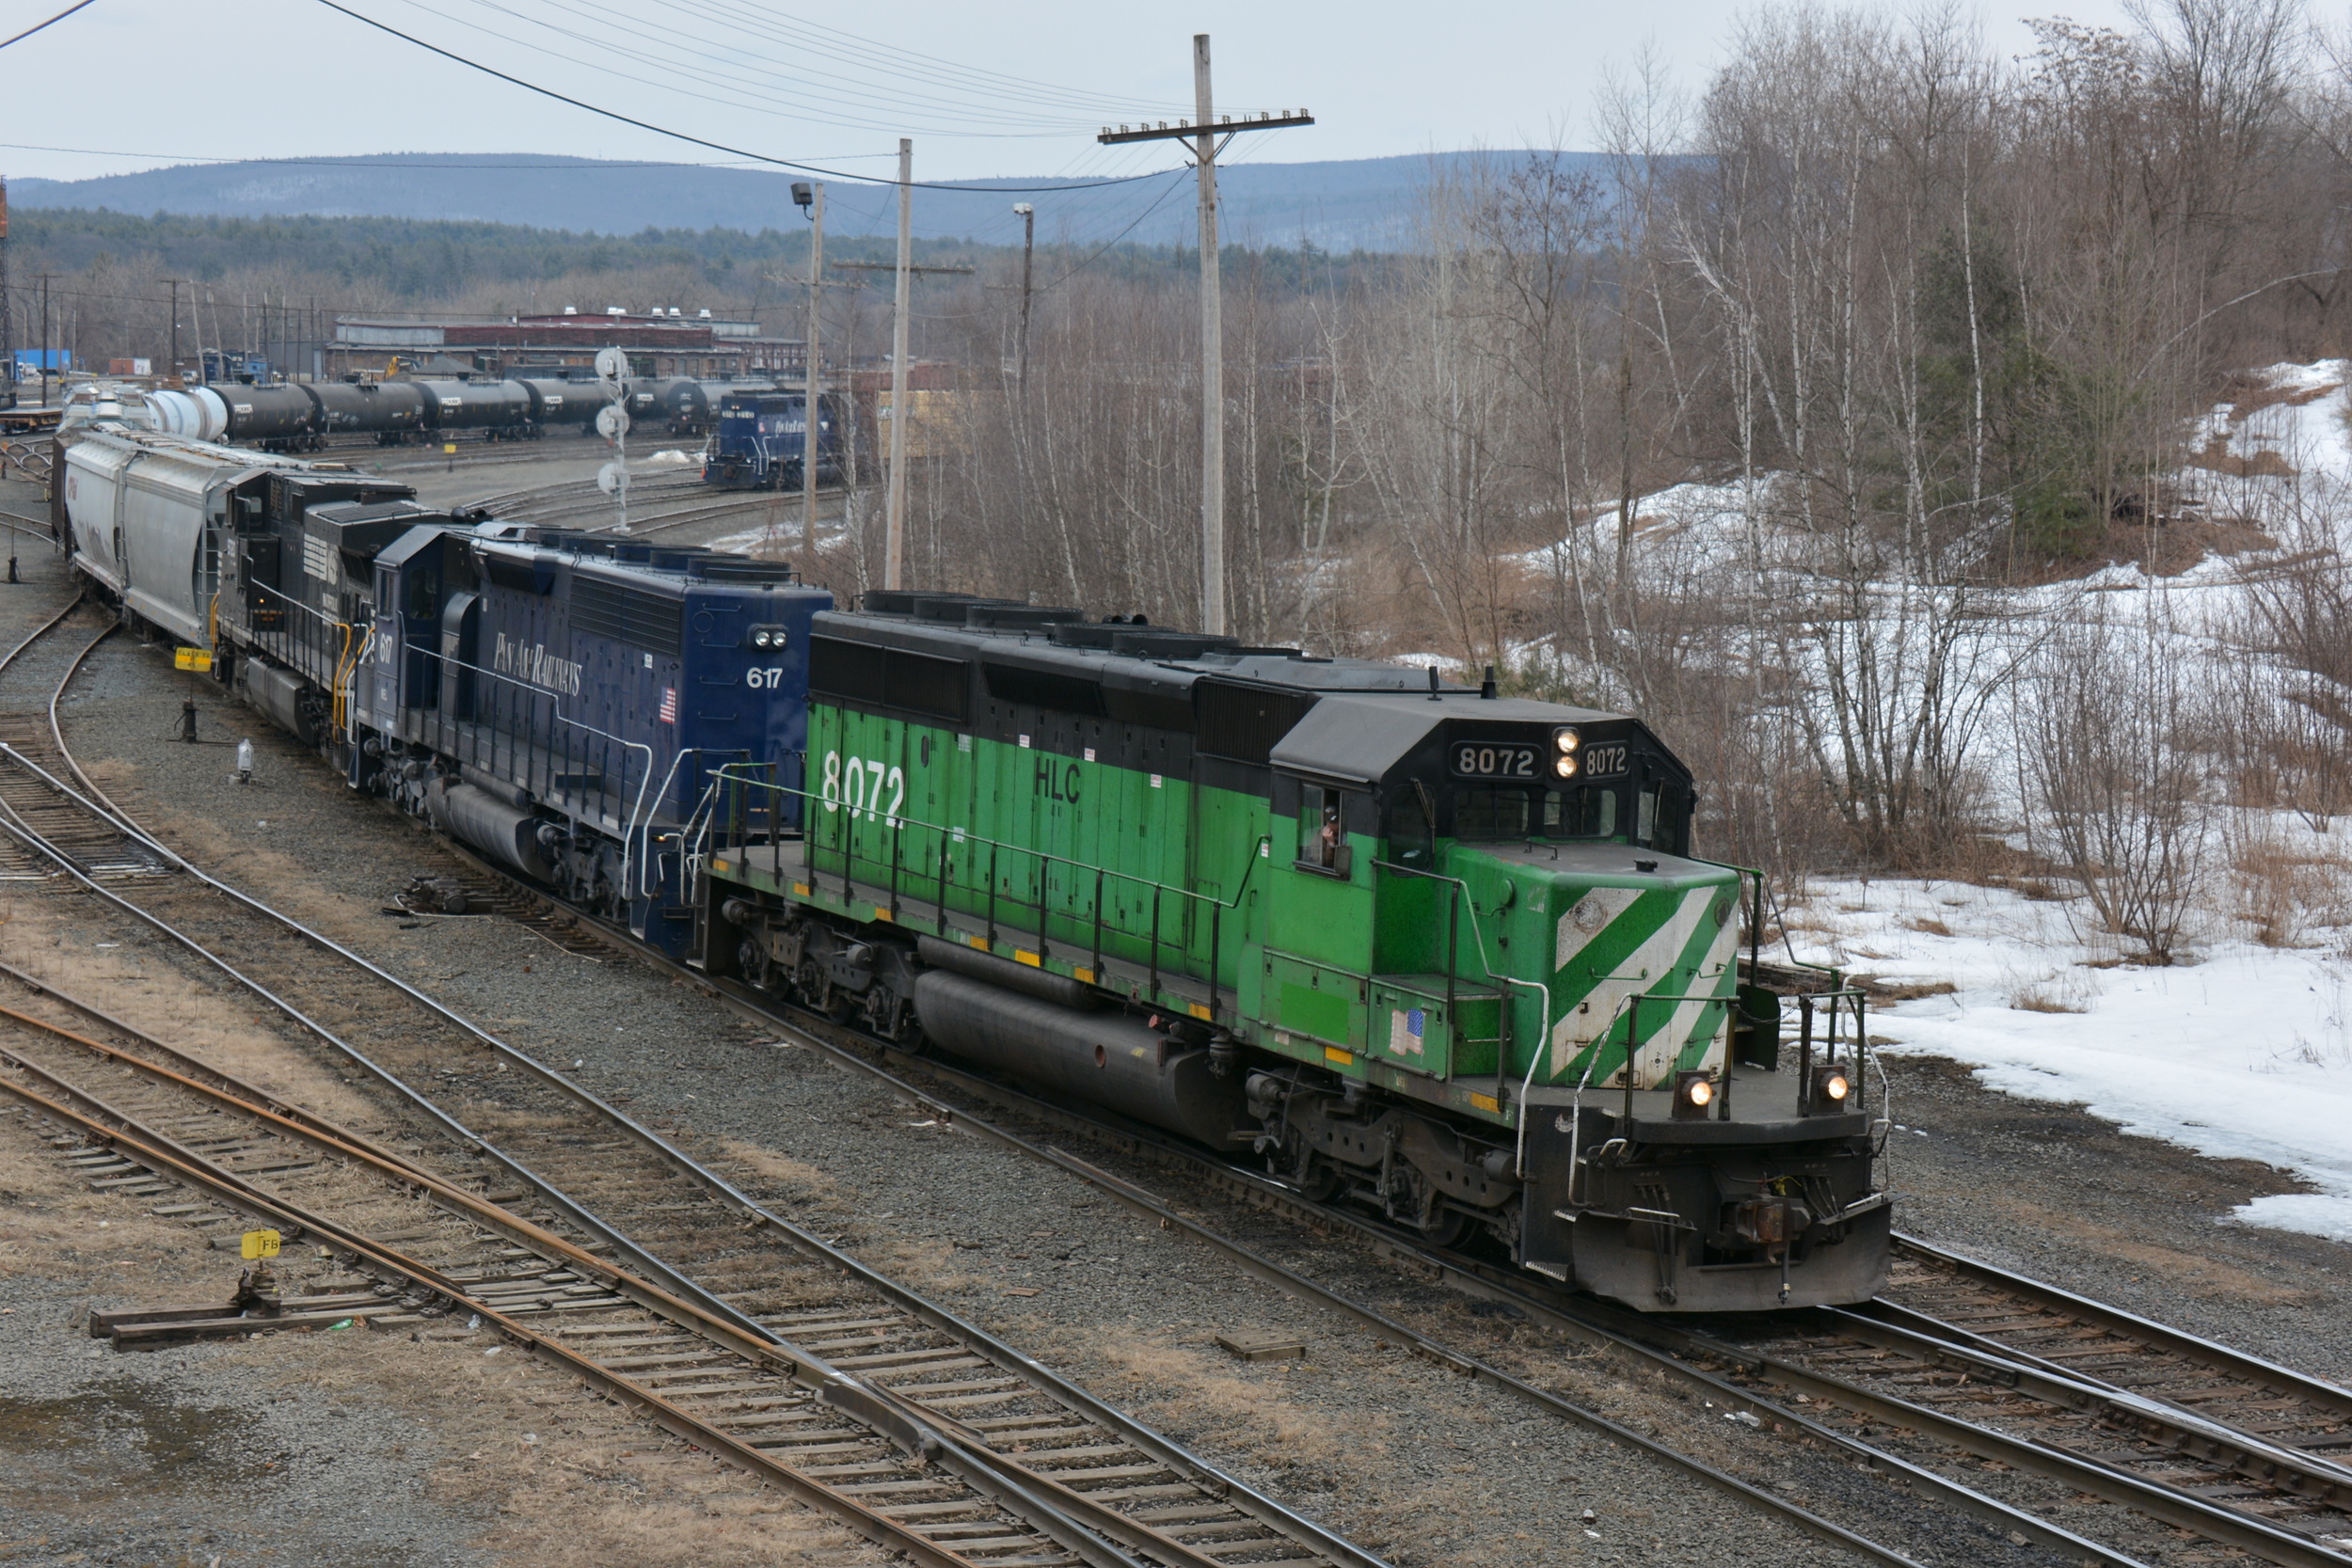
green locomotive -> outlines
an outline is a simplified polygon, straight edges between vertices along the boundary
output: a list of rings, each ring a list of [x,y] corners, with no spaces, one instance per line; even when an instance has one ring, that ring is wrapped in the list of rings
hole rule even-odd
[[[1829,985],[1801,998],[1799,1039],[1783,1042],[1778,997],[1740,978],[1742,873],[1691,854],[1693,781],[1638,720],[1444,685],[1428,673],[947,594],[875,593],[863,610],[815,617],[804,778],[727,767],[691,845],[695,962],[895,1040],[935,1049],[1227,1151],[1245,1151],[1310,1195],[1361,1203],[1441,1245],[1489,1237],[1519,1264],[1644,1310],[1731,1310],[1866,1301],[1883,1282],[1889,1200],[1877,1180],[1858,997]]]

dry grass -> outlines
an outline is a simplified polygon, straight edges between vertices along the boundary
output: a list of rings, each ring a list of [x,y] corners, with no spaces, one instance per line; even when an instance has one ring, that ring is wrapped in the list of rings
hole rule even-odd
[[[1905,928],[1919,933],[1937,937],[1949,938],[1954,934],[1945,922],[1931,917],[1918,916],[1903,922]]]
[[[717,1142],[725,1158],[776,1187],[793,1199],[807,1202],[831,1200],[837,1191],[834,1179],[817,1166],[755,1143],[731,1136],[722,1136]]]
[[[1158,1395],[1158,1407],[1192,1427],[1214,1426],[1227,1441],[1286,1464],[1335,1464],[1366,1447],[1386,1448],[1376,1438],[1391,1423],[1386,1416],[1373,1418],[1369,1433],[1361,1420],[1343,1420],[1315,1403],[1311,1361],[1260,1363],[1245,1373],[1221,1351],[1206,1352],[1164,1338],[1131,1334],[1105,1336],[1095,1342],[1096,1353]],[[1304,1396],[1294,1402],[1289,1386],[1295,1368],[1308,1373],[1299,1379]]]
[[[2017,1010],[2051,1014],[2076,1014],[2088,1012],[2096,990],[2089,976],[2076,968],[2071,967],[2033,979],[2012,979],[2009,986],[2009,1006]]]
[[[375,1114],[368,1102],[288,1033],[280,1033],[278,1015],[259,1011],[253,1001],[194,983],[141,940],[97,949],[67,927],[56,906],[28,902],[0,911],[0,958],[38,978],[59,987],[230,1075],[357,1129],[375,1126]],[[6,989],[7,1005],[87,1033],[92,1025],[11,986]]]
[[[2312,933],[2318,928],[2352,927],[2352,862],[2333,852],[2312,853],[2294,848],[2284,829],[2273,818],[2257,815],[2234,819],[2229,830],[2229,855],[2236,918],[2248,925],[2254,940],[2272,948],[2313,946]]]

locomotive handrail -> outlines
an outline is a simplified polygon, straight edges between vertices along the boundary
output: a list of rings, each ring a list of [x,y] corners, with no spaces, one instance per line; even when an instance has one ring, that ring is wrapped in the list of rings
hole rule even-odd
[[[637,795],[628,814],[628,824],[622,837],[623,852],[620,885],[625,892],[634,862],[635,832],[655,766],[655,753],[651,746],[605,731],[592,724],[569,717],[561,712],[562,694],[428,647],[408,645],[408,651],[444,665],[490,677],[532,698],[547,699],[548,715],[554,721],[578,729],[607,742],[644,753],[645,760]]]
[[[1627,1057],[1623,1069],[1627,1086],[1628,1120],[1639,1043],[1635,1037],[1639,1005],[1645,1001],[1688,1002],[1692,1001],[1721,1003],[1727,999],[1705,993],[1662,994],[1635,992],[1622,997],[1595,1041],[1583,1070],[1572,1094],[1570,1110],[1569,1201],[1574,1202],[1578,1171],[1578,1152],[1581,1143],[1581,1101],[1602,1054],[1601,1048],[1620,1014],[1630,1013],[1636,1022],[1629,1025]],[[1527,1107],[1535,1070],[1544,1054],[1540,1042],[1521,1086],[1518,1101],[1515,1173],[1525,1179],[1524,1155]],[[1727,1050],[1723,1116],[1728,1119],[1730,1064]]]
[[[911,828],[951,835],[952,841],[1009,850],[1044,862],[1090,871],[1193,900],[1205,906],[1231,910],[1238,907],[1249,875],[1248,869],[1232,900],[1125,873],[1118,872],[1032,847],[987,838],[962,828],[929,822],[870,806],[853,806],[841,798],[828,800],[818,792],[753,778],[732,771],[737,767],[769,768],[772,763],[728,764],[714,771],[714,778],[797,796],[819,805],[884,821],[895,831]]]
[[[1159,931],[1159,911],[1163,896],[1173,894],[1210,914],[1208,975],[1214,1015],[1218,984],[1215,968],[1221,945],[1221,912],[1240,908],[1266,835],[1252,844],[1248,864],[1231,900],[1054,854],[1049,851],[985,837],[963,828],[929,822],[869,805],[853,805],[845,798],[827,799],[819,792],[736,772],[737,768],[768,768],[774,764],[727,764],[713,771],[714,781],[764,789],[850,815],[849,823],[862,815],[886,824],[893,834],[892,879],[893,915],[896,911],[898,859],[895,851],[906,828],[939,833],[943,866],[950,842],[991,850],[989,942],[994,947],[995,855],[999,850],[1029,858],[1041,867],[1050,864],[1090,873],[1096,883],[1093,917],[1097,942],[1095,971],[1099,975],[1102,918],[1101,884],[1105,878],[1152,891],[1153,929],[1146,938],[1137,933],[1120,933],[1149,942],[1152,991],[1157,994],[1161,950],[1168,945]],[[1052,915],[1041,892],[1037,903],[1041,958],[1050,951],[1049,926]],[[838,847],[843,860],[844,897],[848,897],[855,851],[847,844]],[[945,874],[943,869],[940,925],[945,930]],[[813,884],[817,871],[812,861],[809,870]],[[815,840],[803,837],[813,853]],[[804,832],[814,820],[804,816]]]
[[[1536,982],[1496,974],[1488,962],[1474,896],[1461,878],[1375,859],[1375,868],[1447,882],[1469,903],[1473,938],[1486,979],[1537,990],[1542,1000],[1541,1016],[1534,1055],[1540,1059],[1543,1039],[1552,1024],[1552,996],[1549,981]],[[1508,1007],[1502,1021],[1503,1043],[1508,1045]],[[1450,953],[1448,972],[1449,982],[1456,966]],[[1459,911],[1449,911],[1450,931]],[[1449,1024],[1453,1008],[1453,997],[1449,990]],[[1499,1083],[1503,1066],[1498,1061]]]

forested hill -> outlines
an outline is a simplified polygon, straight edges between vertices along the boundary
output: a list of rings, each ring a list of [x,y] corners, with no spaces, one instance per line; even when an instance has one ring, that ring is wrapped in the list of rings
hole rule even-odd
[[[23,178],[10,182],[15,206],[228,217],[301,215],[472,220],[607,236],[662,230],[799,229],[787,173],[702,166],[623,164],[532,154],[391,154],[345,160],[185,166],[72,182]],[[1408,242],[1419,195],[1433,174],[1451,171],[1481,154],[1446,154],[1291,164],[1233,164],[1222,172],[1224,234],[1228,242],[1338,250],[1399,248]],[[919,237],[1018,243],[1017,200],[1036,205],[1040,242],[1098,245],[1116,239],[1150,245],[1190,243],[1197,230],[1190,173],[1175,168],[1152,178],[1088,188],[1047,179],[1014,178],[977,182],[971,191],[917,190],[914,227]],[[896,233],[895,195],[889,188],[835,182],[828,187],[828,232],[845,235]],[[1482,155],[1508,165],[1525,154],[1502,150]]]

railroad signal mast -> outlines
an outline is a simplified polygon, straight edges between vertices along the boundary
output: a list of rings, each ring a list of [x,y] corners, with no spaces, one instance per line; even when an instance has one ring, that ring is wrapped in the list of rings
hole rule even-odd
[[[1218,119],[1214,112],[1209,34],[1193,38],[1197,123],[1102,130],[1097,142],[1105,145],[1162,139],[1191,140],[1198,170],[1202,341],[1202,632],[1222,636],[1227,623],[1224,563],[1224,480],[1221,310],[1216,160],[1221,143],[1239,132],[1313,125],[1315,121],[1304,109]]]

